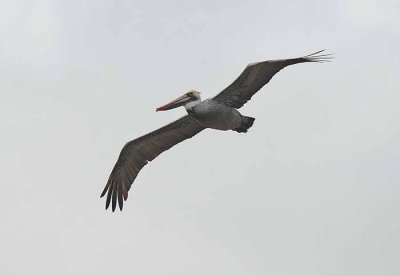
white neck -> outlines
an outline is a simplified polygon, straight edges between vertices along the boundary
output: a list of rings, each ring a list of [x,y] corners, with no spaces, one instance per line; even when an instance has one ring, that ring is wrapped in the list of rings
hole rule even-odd
[[[193,101],[189,102],[183,106],[185,107],[187,111],[190,110],[201,102],[201,100],[200,99]]]

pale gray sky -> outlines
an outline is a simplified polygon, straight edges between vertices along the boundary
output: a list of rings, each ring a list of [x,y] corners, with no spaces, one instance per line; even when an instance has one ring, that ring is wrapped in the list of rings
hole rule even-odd
[[[400,107],[399,65],[400,61],[400,1],[232,1],[50,1],[6,1],[0,9],[0,112],[1,142],[0,275],[272,275],[372,275],[399,275],[400,237]],[[268,59],[298,57],[325,48],[336,55],[336,61],[328,64],[301,64],[283,70],[240,111],[257,119],[249,133],[207,131],[165,153],[143,169],[136,181],[123,212],[106,212],[99,195],[124,143],[184,115],[184,108],[157,114],[155,108],[191,89],[203,91],[203,97],[211,97],[233,81],[248,63]]]

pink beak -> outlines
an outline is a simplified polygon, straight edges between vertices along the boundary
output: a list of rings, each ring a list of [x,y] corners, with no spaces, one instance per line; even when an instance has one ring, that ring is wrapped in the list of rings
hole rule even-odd
[[[184,105],[192,100],[190,97],[185,94],[185,95],[182,96],[167,104],[157,108],[156,111],[163,111],[179,107]]]

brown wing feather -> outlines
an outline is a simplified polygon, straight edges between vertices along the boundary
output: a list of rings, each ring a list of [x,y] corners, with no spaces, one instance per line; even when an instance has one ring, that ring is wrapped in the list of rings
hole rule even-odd
[[[299,63],[308,62],[328,62],[332,57],[328,54],[320,54],[325,50],[322,50],[310,55],[298,58],[281,60],[273,60],[249,64],[237,79],[220,93],[212,99],[214,100],[234,108],[240,108],[248,101],[249,101],[254,94],[270,81],[272,77],[282,69],[287,66]]]
[[[123,201],[128,199],[128,192],[132,184],[139,172],[147,163],[155,158],[160,154],[175,145],[187,139],[192,137],[204,129],[194,119],[187,115],[161,128],[127,143],[123,148],[113,169],[106,185],[101,195],[102,198],[108,191],[106,203],[106,210],[112,201],[112,209],[114,212],[117,202],[121,211],[123,207]]]

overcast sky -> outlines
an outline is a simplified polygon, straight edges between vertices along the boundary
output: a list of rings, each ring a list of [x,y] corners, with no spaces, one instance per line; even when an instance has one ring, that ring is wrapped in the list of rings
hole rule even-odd
[[[72,1],[7,1],[2,1],[0,12],[0,119],[1,132],[0,275],[6,275],[283,275],[328,276],[347,275],[400,275],[400,87],[399,83],[400,43],[400,1],[320,1],[114,1],[110,0]],[[212,97],[233,81],[248,63],[270,59],[298,57],[325,48],[336,57],[335,62],[323,64],[301,64],[284,69],[241,110],[242,114],[257,118],[248,134],[208,130],[166,152],[142,170],[131,190],[123,212],[104,211],[104,201],[99,196],[123,145],[128,141],[164,125],[186,113],[184,109],[156,113],[154,109],[191,89],[202,91],[203,98]]]

